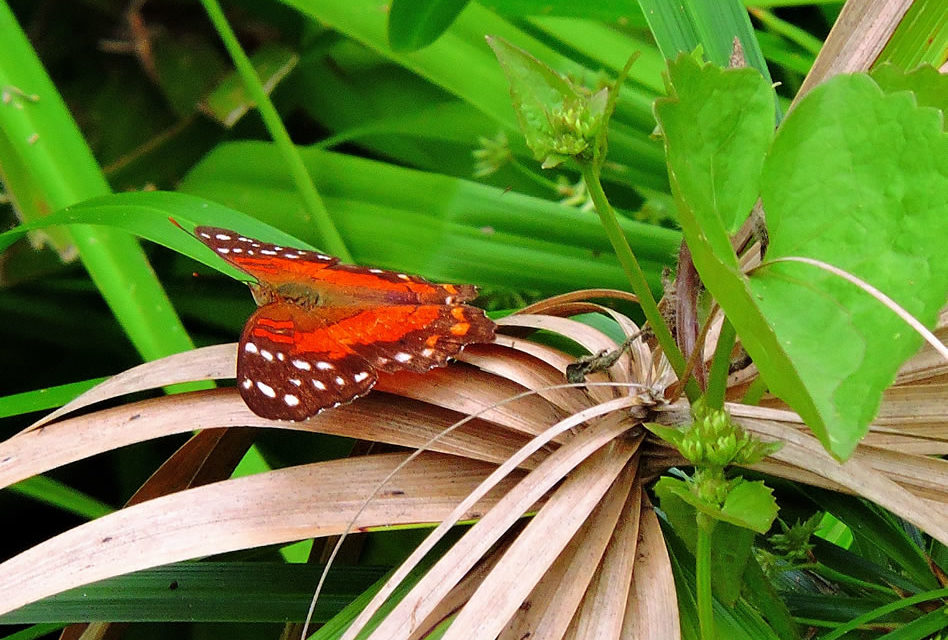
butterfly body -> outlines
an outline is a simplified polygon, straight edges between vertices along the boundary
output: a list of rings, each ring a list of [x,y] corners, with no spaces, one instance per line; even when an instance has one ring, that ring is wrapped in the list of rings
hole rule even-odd
[[[413,275],[343,264],[333,257],[316,252],[268,244],[219,227],[196,227],[195,236],[224,259],[255,278],[251,288],[259,308],[248,321],[240,339],[237,364],[237,384],[244,401],[259,416],[276,419],[303,420],[326,408],[347,402],[368,392],[374,386],[379,371],[389,373],[404,370],[422,372],[445,363],[469,343],[493,341],[495,327],[482,310],[463,304],[477,296],[473,285],[435,284]]]

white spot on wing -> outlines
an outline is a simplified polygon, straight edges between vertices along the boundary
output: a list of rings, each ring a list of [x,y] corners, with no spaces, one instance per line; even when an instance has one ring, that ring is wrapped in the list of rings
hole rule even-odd
[[[316,367],[321,370],[331,370],[335,368],[333,364],[323,361],[319,361],[316,363]]]
[[[261,381],[257,381],[255,384],[260,391],[265,395],[270,398],[276,398],[276,393],[274,389]]]
[[[283,352],[277,352],[276,356],[279,361],[285,361],[286,356],[285,355]]]
[[[430,348],[425,348],[422,352],[423,357],[429,358],[434,354],[434,350]]]
[[[205,232],[201,232],[199,235],[204,238],[210,239],[211,235]]]
[[[244,348],[245,352],[252,353],[258,353],[258,349],[254,342],[248,342],[244,344]]]
[[[403,352],[399,352],[394,355],[394,359],[399,362],[403,363],[407,362],[411,360],[413,356],[410,354]]]
[[[354,382],[359,383],[369,377],[369,373],[362,371],[364,372],[357,373],[354,377]]]
[[[406,280],[410,279],[408,275],[401,273],[400,273],[396,276],[400,279]]]
[[[345,385],[345,381],[341,376],[337,376],[335,379],[335,383],[339,386],[343,386]]]
[[[376,268],[372,268],[368,270],[370,271],[368,272],[375,274],[383,273],[383,270]]]
[[[302,360],[297,359],[292,361],[292,363],[295,367],[299,369],[308,371],[312,369],[311,365],[307,362]]]
[[[232,252],[236,254],[242,253],[243,251],[240,247],[236,247],[232,249]]]
[[[272,256],[277,255],[277,253],[278,252],[267,249],[261,249],[261,253],[265,255]]]
[[[285,394],[283,399],[286,404],[290,407],[294,407],[299,405],[300,401],[299,397],[295,395],[291,394]]]
[[[227,241],[232,239],[232,237],[228,235],[221,233],[219,233],[215,235],[216,239],[224,241]]]
[[[324,392],[327,388],[325,384],[322,381],[318,380],[313,380],[313,383],[316,388]]]
[[[274,358],[273,354],[269,351],[265,349],[261,349],[259,353],[265,360],[273,362]]]
[[[289,382],[295,386],[299,387],[302,384],[300,379],[299,379],[291,378],[293,379],[289,379]]]
[[[225,247],[219,247],[218,246],[217,251],[222,254],[226,254],[230,253],[230,249],[229,249]]]
[[[244,389],[250,389],[253,385],[253,383],[249,378],[245,378],[242,382],[242,385]]]
[[[322,254],[316,254],[319,259],[324,260],[331,260],[332,258],[330,256]]]
[[[285,252],[284,257],[290,259],[297,259],[301,256],[294,254],[290,253],[286,253]]]

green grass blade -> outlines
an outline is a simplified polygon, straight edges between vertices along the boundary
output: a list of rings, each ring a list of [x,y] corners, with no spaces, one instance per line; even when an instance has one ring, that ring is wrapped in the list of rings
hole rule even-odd
[[[4,171],[8,189],[25,219],[36,219],[46,213],[88,198],[109,193],[108,185],[63,102],[5,2],[0,2],[0,33],[4,33],[4,54],[0,59],[0,85],[10,97],[0,109],[1,165],[28,169],[29,175],[11,176]],[[80,227],[72,228],[70,235],[89,274],[141,355],[147,360],[190,348],[192,343],[136,241],[125,234],[111,230]]]
[[[733,48],[733,40],[736,36],[742,44],[747,66],[756,69],[770,82],[769,71],[756,39],[747,11],[739,0],[640,0],[639,4],[648,20],[653,34],[659,47],[666,58],[673,59],[680,53],[691,53],[698,45],[702,46],[706,59],[722,67],[727,67]]]
[[[351,256],[328,213],[324,204],[284,126],[280,117],[265,91],[251,62],[243,50],[229,25],[217,0],[201,0],[210,18],[232,58],[246,88],[255,101],[262,118],[283,157],[285,167],[289,170],[305,205],[308,216],[316,226],[327,250],[345,261],[351,261]]]
[[[0,418],[4,418],[44,410],[61,406],[106,379],[105,377],[77,382],[0,397]]]
[[[388,30],[389,42],[393,51],[404,52],[415,51],[435,41],[451,24],[468,3],[468,0],[393,0],[389,12]]]
[[[10,486],[8,490],[90,520],[106,515],[114,511],[112,507],[84,493],[46,476],[40,475],[26,479]]]

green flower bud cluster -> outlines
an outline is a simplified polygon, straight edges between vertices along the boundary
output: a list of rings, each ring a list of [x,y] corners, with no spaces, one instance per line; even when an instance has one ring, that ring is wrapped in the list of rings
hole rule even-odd
[[[546,113],[546,123],[538,123],[535,137],[527,139],[535,156],[543,161],[543,168],[550,168],[558,165],[568,158],[575,157],[585,160],[591,159],[596,140],[602,126],[608,101],[608,89],[605,88],[590,96],[582,87],[571,87],[575,93],[571,95],[564,95],[561,103],[551,106]]]
[[[757,439],[731,420],[729,415],[724,409],[708,409],[699,401],[693,409],[694,421],[689,429],[682,433],[680,441],[675,443],[682,454],[697,467],[713,467],[722,468],[733,464],[740,465],[754,464],[779,449],[780,443],[766,443]]]
[[[742,482],[742,478],[729,479],[725,477],[722,468],[700,468],[695,471],[690,483],[690,491],[704,504],[719,507],[723,506],[728,494],[738,483]]]

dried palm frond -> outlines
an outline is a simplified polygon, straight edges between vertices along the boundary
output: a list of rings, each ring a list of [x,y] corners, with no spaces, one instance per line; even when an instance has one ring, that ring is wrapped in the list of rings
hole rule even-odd
[[[502,333],[493,344],[469,346],[453,366],[423,374],[404,373],[382,378],[373,394],[300,423],[267,421],[248,411],[234,388],[167,396],[65,418],[78,408],[122,394],[190,380],[234,376],[235,350],[232,344],[200,349],[139,366],[110,380],[43,421],[0,444],[0,486],[122,446],[167,435],[199,430],[146,484],[126,508],[53,537],[1,564],[0,611],[8,611],[78,585],[158,565],[229,551],[342,533],[353,528],[443,521],[363,613],[345,637],[352,637],[443,531],[461,519],[477,522],[375,626],[371,638],[420,638],[453,616],[445,637],[552,638],[680,637],[670,558],[643,485],[683,459],[640,427],[644,419],[677,426],[691,421],[685,401],[666,402],[665,393],[676,381],[669,367],[630,319],[589,299],[628,295],[596,290],[555,298],[499,321]],[[887,508],[947,544],[948,462],[934,457],[948,451],[948,422],[943,401],[948,368],[924,349],[904,370],[884,400],[879,419],[851,459],[842,464],[831,458],[795,415],[771,400],[766,407],[727,403],[734,420],[763,439],[784,441],[784,448],[754,467],[768,474],[862,496]],[[382,484],[409,454],[364,455],[227,479],[259,428],[323,432],[424,451]],[[566,367],[577,358],[526,336],[540,330],[568,338],[593,355],[618,349],[622,335],[639,337],[607,369],[589,374],[586,386],[564,385]],[[612,337],[568,316],[588,312],[605,314],[619,331]],[[747,371],[732,378],[735,391],[747,382]]]

